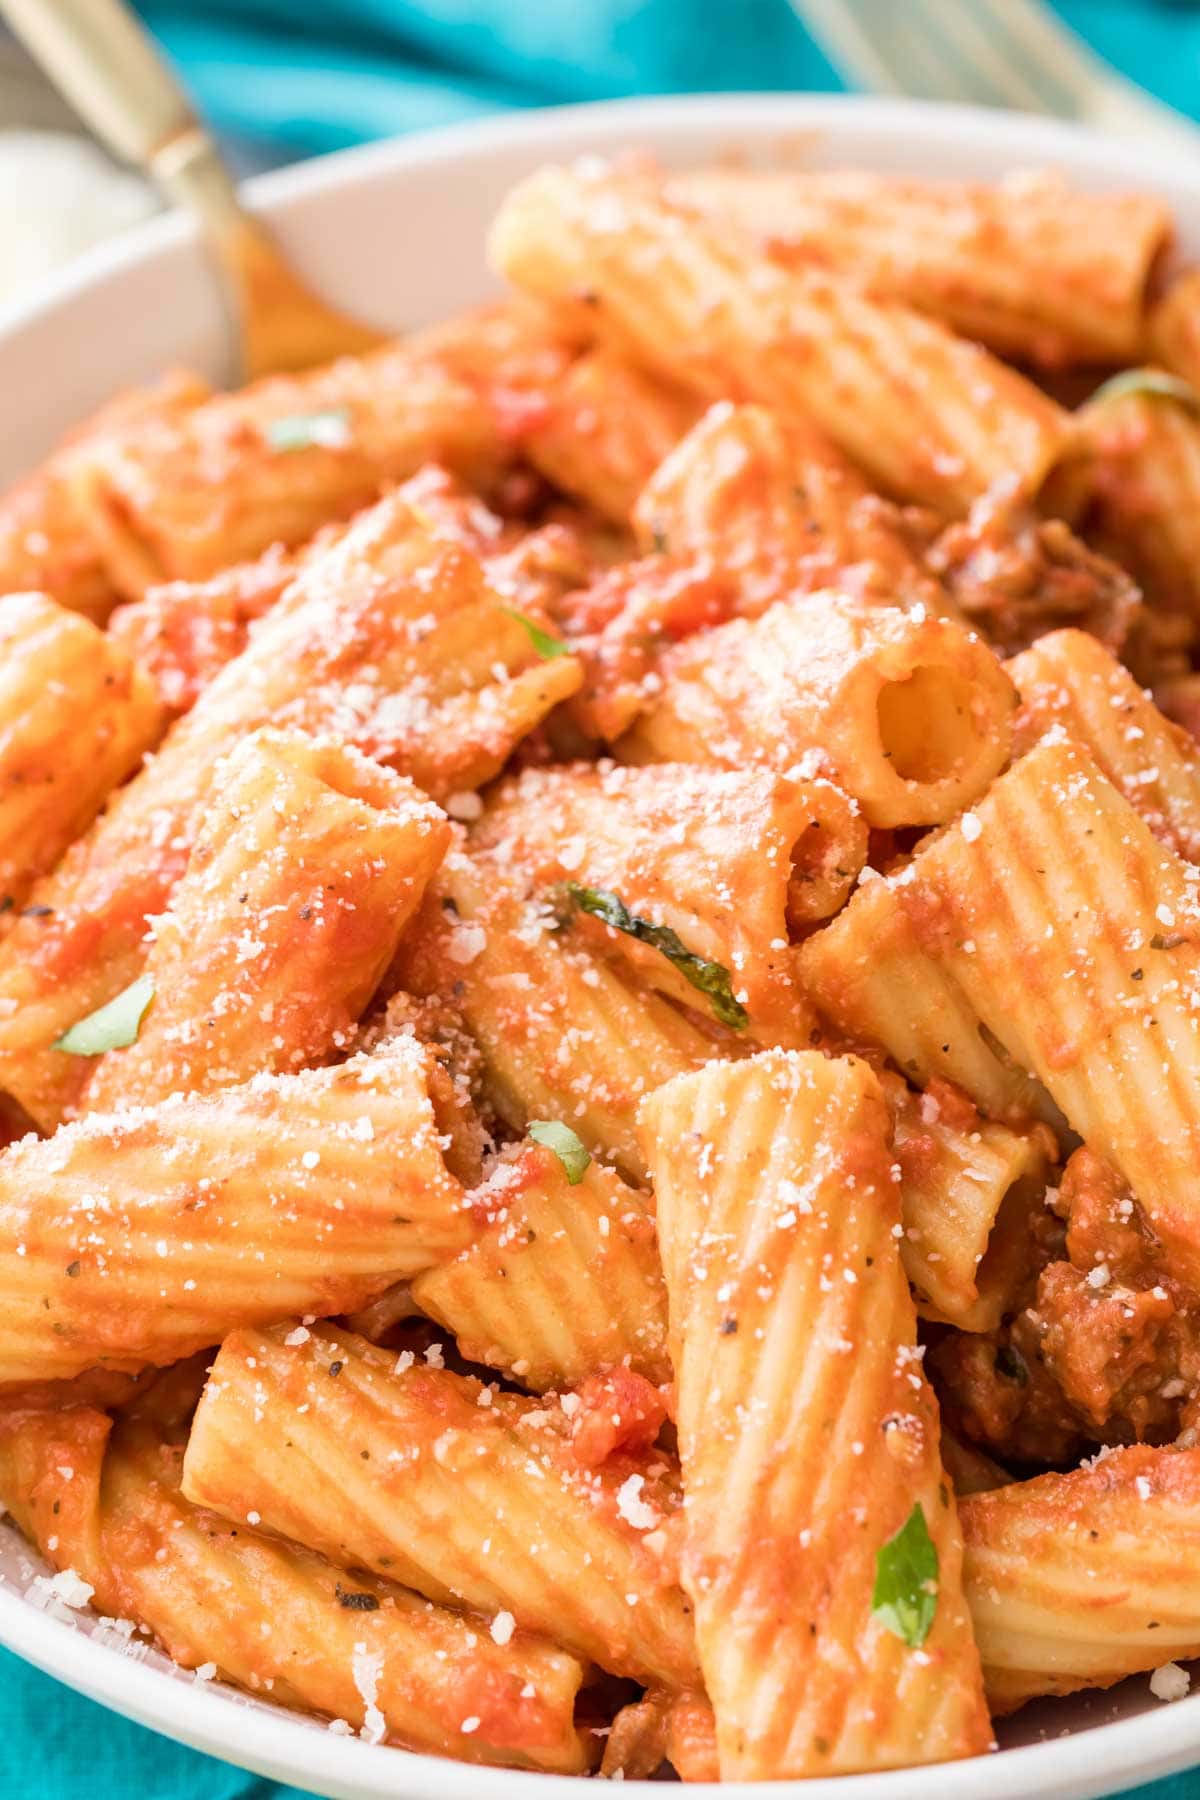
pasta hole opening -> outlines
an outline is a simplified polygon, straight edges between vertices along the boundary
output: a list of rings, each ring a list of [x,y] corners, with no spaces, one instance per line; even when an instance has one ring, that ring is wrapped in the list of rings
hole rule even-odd
[[[812,927],[835,914],[847,897],[862,866],[863,856],[857,845],[846,842],[846,834],[838,830],[836,821],[813,817],[792,846],[786,900],[786,920],[789,937],[793,943],[807,936]]]
[[[973,748],[978,734],[972,711],[972,685],[966,678],[939,664],[923,664],[915,668],[909,676],[884,683],[877,697],[877,722],[882,753],[900,779],[931,786],[958,776],[965,757]]]
[[[1015,1310],[1028,1267],[1030,1218],[1036,1209],[1042,1208],[1046,1185],[1044,1176],[1027,1174],[1018,1177],[1004,1193],[991,1228],[986,1248],[976,1270],[976,1289],[986,1320],[979,1329],[993,1329],[1006,1316]]]

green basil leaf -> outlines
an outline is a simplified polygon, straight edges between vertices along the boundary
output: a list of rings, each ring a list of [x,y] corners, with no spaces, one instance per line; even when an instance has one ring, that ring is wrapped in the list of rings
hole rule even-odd
[[[1125,370],[1106,381],[1089,397],[1088,406],[1134,395],[1168,399],[1182,405],[1194,413],[1200,413],[1200,393],[1186,381],[1165,371],[1154,368],[1145,367]]]
[[[536,1142],[552,1151],[563,1167],[569,1185],[578,1185],[591,1161],[590,1155],[577,1135],[571,1128],[558,1121],[532,1121],[528,1127],[529,1136]]]
[[[619,896],[606,890],[591,889],[570,881],[565,888],[566,897],[573,906],[599,919],[605,924],[646,944],[662,953],[694,988],[706,995],[714,1015],[720,1022],[734,1029],[743,1029],[749,1022],[748,1011],[734,996],[730,972],[722,964],[706,960],[689,951],[671,927],[654,924],[630,912]]]
[[[902,1528],[877,1551],[875,1580],[872,1597],[872,1612],[886,1628],[911,1648],[921,1648],[932,1626],[937,1606],[938,1554],[929,1533],[923,1509],[918,1501]]]
[[[264,428],[264,436],[273,449],[284,452],[319,447],[338,449],[348,446],[352,440],[349,412],[345,409],[328,409],[311,413],[288,416],[269,421]]]
[[[69,1028],[53,1045],[54,1049],[80,1056],[94,1057],[111,1050],[129,1046],[137,1040],[143,1017],[154,995],[154,983],[151,976],[143,974],[113,999]]]
[[[524,628],[538,656],[545,660],[552,660],[570,653],[570,645],[546,632],[524,613],[516,609],[503,605],[499,609]]]

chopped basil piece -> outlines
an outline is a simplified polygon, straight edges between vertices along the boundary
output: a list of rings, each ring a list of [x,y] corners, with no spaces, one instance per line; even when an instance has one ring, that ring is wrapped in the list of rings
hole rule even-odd
[[[1136,368],[1121,372],[1103,383],[1090,397],[1088,404],[1092,405],[1135,395],[1168,399],[1184,406],[1193,412],[1200,412],[1200,393],[1186,381],[1165,371],[1153,368]]]
[[[930,1536],[922,1506],[918,1501],[902,1528],[877,1551],[875,1581],[872,1596],[872,1612],[886,1628],[911,1648],[920,1648],[928,1636],[936,1613],[939,1564],[936,1548]]]
[[[690,985],[707,996],[714,1016],[722,1023],[734,1029],[743,1029],[749,1022],[748,1012],[733,994],[731,976],[723,965],[702,958],[689,951],[671,927],[653,924],[631,912],[617,894],[604,890],[586,888],[570,881],[565,887],[565,894],[571,904],[613,928],[659,951],[677,968]]]
[[[499,609],[524,628],[538,656],[545,660],[552,660],[571,653],[568,644],[546,632],[523,612],[505,605]]]
[[[264,435],[271,448],[285,452],[317,447],[337,449],[348,446],[352,438],[349,412],[344,409],[328,409],[311,413],[288,416],[268,422],[264,428]]]
[[[571,1128],[558,1121],[532,1121],[528,1127],[529,1135],[536,1142],[552,1151],[564,1169],[570,1186],[580,1182],[591,1160],[590,1155],[577,1135]]]
[[[111,1050],[129,1046],[136,1042],[144,1014],[154,996],[154,984],[151,975],[142,975],[108,1003],[76,1023],[53,1044],[54,1049],[80,1056],[94,1057]]]

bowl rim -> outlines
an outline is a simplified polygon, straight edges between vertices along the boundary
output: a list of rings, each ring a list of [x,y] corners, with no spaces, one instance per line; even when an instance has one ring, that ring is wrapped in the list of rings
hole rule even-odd
[[[1200,213],[1200,152],[1194,167],[1165,166],[1162,152],[1131,142],[1115,147],[1093,130],[1063,121],[928,101],[793,93],[731,93],[606,101],[500,114],[355,147],[256,177],[243,189],[252,205],[286,228],[288,210],[326,192],[470,159],[492,146],[542,148],[554,156],[560,136],[604,148],[646,133],[659,139],[703,129],[715,136],[773,129],[781,138],[853,128],[886,138],[917,129],[931,146],[1011,157],[1018,168],[1054,162],[1074,176],[1188,192]],[[108,1708],[202,1752],[342,1800],[514,1800],[529,1794],[530,1773],[462,1763],[331,1734],[321,1723],[165,1665],[134,1660],[27,1600],[0,1576],[0,1646]],[[812,1800],[911,1800],[916,1780],[925,1800],[1020,1800],[1033,1793],[1098,1796],[1177,1772],[1200,1759],[1200,1692],[1172,1704],[965,1762],[810,1780],[692,1785],[698,1796],[794,1800],[802,1790]],[[195,240],[195,227],[176,214],[166,214],[124,231],[33,286],[0,310],[0,343],[52,312],[119,279],[122,273]],[[534,1791],[545,1800],[579,1800],[579,1777],[538,1774]],[[644,1781],[625,1784],[642,1792],[660,1785]]]
[[[290,207],[345,184],[393,175],[397,169],[427,167],[459,160],[502,140],[505,147],[553,145],[560,134],[594,136],[601,143],[643,128],[658,132],[704,125],[716,133],[745,131],[748,108],[754,110],[756,131],[766,122],[786,136],[836,130],[844,120],[886,136],[918,123],[925,141],[947,148],[1010,148],[1026,167],[1048,159],[1068,161],[1079,174],[1090,165],[1110,180],[1114,150],[1097,130],[1065,120],[945,102],[848,94],[820,95],[755,91],[617,99],[505,112],[345,148],[257,175],[240,185],[251,207],[285,223]],[[131,226],[83,252],[62,269],[49,272],[0,308],[0,339],[7,338],[51,310],[164,251],[198,238],[194,224],[174,209]],[[1163,152],[1129,139],[1120,140],[1121,184],[1164,187]],[[1195,168],[1170,171],[1172,184],[1192,186],[1200,204],[1200,129]]]

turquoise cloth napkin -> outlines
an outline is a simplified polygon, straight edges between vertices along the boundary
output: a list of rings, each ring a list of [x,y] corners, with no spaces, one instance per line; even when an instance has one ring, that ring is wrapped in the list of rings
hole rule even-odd
[[[293,0],[138,0],[149,22],[185,70],[215,124],[283,159],[514,106],[543,105],[648,93],[761,89],[837,91],[843,83],[783,0],[347,0],[297,11]],[[1058,0],[1060,16],[1115,65],[1180,109],[1200,117],[1200,6],[1189,0]]]
[[[182,68],[212,122],[263,161],[282,161],[499,110],[650,93],[755,90],[837,91],[843,83],[783,0],[420,0],[348,0],[298,9],[294,0],[142,0],[146,19]],[[247,1775],[130,1725],[0,1651],[0,1797],[7,1800],[35,1786],[44,1800],[281,1800],[304,1800],[300,1791]],[[1059,13],[1105,57],[1168,102],[1200,118],[1200,0],[1059,0]],[[1200,1776],[1184,1775],[1139,1791],[1138,1800],[1198,1800]]]

